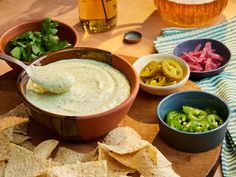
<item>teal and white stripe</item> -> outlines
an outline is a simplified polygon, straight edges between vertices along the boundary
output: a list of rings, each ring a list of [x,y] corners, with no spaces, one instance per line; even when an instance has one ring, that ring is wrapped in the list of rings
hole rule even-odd
[[[156,50],[160,53],[172,53],[175,46],[179,43],[183,41],[191,39],[204,38],[210,38],[221,41],[223,43],[230,49],[232,56],[231,60],[229,64],[222,73],[216,76],[209,78],[202,79],[202,80],[195,83],[203,90],[214,94],[220,97],[227,102],[230,107],[231,111],[231,118],[228,127],[228,131],[224,140],[221,153],[222,167],[223,173],[225,177],[236,177],[236,16],[228,21],[219,25],[206,28],[196,29],[192,29],[170,28],[164,29],[161,36],[155,39],[154,43]]]

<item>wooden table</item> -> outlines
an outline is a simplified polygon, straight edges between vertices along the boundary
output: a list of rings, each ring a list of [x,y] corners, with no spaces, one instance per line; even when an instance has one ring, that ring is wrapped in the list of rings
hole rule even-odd
[[[10,27],[16,24],[32,19],[40,18],[48,16],[53,17],[53,18],[67,23],[70,25],[75,27],[79,34],[80,40],[79,46],[83,46],[94,47],[112,51],[113,53],[136,57],[155,52],[153,45],[153,41],[156,36],[160,35],[161,29],[172,26],[171,25],[163,21],[157,11],[153,3],[153,0],[118,0],[118,22],[116,27],[111,31],[105,33],[93,34],[84,33],[79,23],[77,4],[75,0],[23,0],[19,1],[11,0],[0,0],[0,35]],[[129,45],[122,42],[124,33],[131,30],[136,30],[142,33],[143,37],[140,43],[133,45]],[[225,10],[216,23],[219,23],[236,15],[236,0],[230,0]],[[10,70],[10,69],[4,62],[0,61],[0,75],[2,75]],[[7,111],[9,107],[13,107],[16,103],[16,101],[12,99],[11,105],[5,105],[3,104],[2,111]],[[219,167],[215,177],[219,177],[222,176]],[[8,91],[1,90],[2,85],[0,83],[0,93]],[[5,100],[0,100],[2,104]],[[8,93],[12,95],[16,93]]]

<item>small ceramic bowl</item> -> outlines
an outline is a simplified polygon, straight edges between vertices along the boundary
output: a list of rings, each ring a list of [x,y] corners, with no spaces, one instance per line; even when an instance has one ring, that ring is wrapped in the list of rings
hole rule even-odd
[[[135,61],[135,62],[133,65],[139,76],[141,71],[149,62],[154,61],[162,61],[166,59],[172,59],[178,62],[181,66],[184,72],[184,78],[176,84],[168,86],[153,86],[145,84],[140,78],[140,87],[145,91],[152,94],[157,95],[167,95],[178,91],[178,89],[182,87],[187,81],[189,77],[190,73],[190,71],[189,67],[185,61],[180,58],[173,55],[165,54],[151,54],[142,57]]]
[[[23,23],[17,25],[12,27],[3,33],[1,37],[0,38],[0,52],[7,54],[10,54],[6,51],[6,47],[9,41],[22,34],[23,33],[30,31],[40,31],[40,27],[42,23],[43,19],[36,19],[38,20],[33,20]],[[58,31],[57,34],[61,40],[66,40],[74,47],[78,45],[79,39],[77,32],[74,28],[62,22],[55,20],[58,24],[58,28],[57,26]],[[8,63],[12,68],[18,71],[21,71],[21,68],[18,67],[9,63]],[[25,62],[25,64],[29,64],[29,62]]]
[[[107,133],[118,125],[118,124],[128,112],[137,94],[139,87],[139,80],[137,75],[131,64],[130,64],[124,59],[116,55],[114,55],[109,52],[97,49],[87,48],[70,48],[50,53],[43,56],[38,59],[29,65],[44,65],[61,60],[68,59],[76,58],[96,60],[101,61],[106,61],[112,66],[120,71],[126,76],[129,81],[131,88],[129,97],[123,102],[119,105],[114,108],[104,112],[85,116],[65,116],[48,112],[39,108],[27,100],[25,93],[25,89],[29,78],[28,74],[23,70],[18,77],[17,84],[17,92],[32,118],[43,125],[47,128],[52,132],[62,138],[66,140],[82,141],[86,140],[92,140],[97,138]]]
[[[209,150],[214,148],[222,142],[225,136],[227,130],[227,126],[230,118],[230,109],[224,101],[218,97],[212,94],[206,92],[200,91],[185,91],[170,95],[163,99],[159,104],[157,110],[158,119],[160,130],[159,134],[163,140],[170,146],[181,151],[188,152],[201,152]],[[181,110],[183,105],[186,105],[203,109],[208,107],[217,110],[217,114],[223,119],[224,123],[219,127],[206,132],[188,132],[180,131],[169,126],[165,121],[167,113],[172,110]]]
[[[212,49],[215,49],[215,53],[219,54],[220,55],[225,59],[222,65],[222,66],[217,69],[212,70],[207,72],[201,71],[203,72],[199,72],[191,71],[190,78],[198,80],[201,79],[208,77],[214,76],[222,72],[228,64],[230,60],[231,56],[231,52],[230,51],[224,44],[219,41],[211,39],[191,39],[193,40],[189,40],[182,42],[175,47],[173,53],[174,55],[180,57],[184,51],[185,52],[193,51],[195,47],[199,44],[201,44],[201,50],[205,45],[205,43],[209,41],[212,45]]]

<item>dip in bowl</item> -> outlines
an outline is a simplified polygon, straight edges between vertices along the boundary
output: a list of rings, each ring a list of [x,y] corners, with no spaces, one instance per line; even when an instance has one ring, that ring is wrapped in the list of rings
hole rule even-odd
[[[23,72],[19,75],[17,83],[17,90],[31,117],[45,126],[64,139],[71,140],[90,140],[95,139],[105,134],[117,126],[117,125],[128,112],[137,94],[139,86],[138,77],[131,65],[123,59],[115,55],[112,55],[108,52],[96,49],[82,48],[72,48],[54,52],[40,58],[31,64],[34,65],[58,65],[61,70],[61,74],[66,70],[73,73],[73,72],[78,71],[77,67],[80,67],[78,75],[75,75],[76,83],[76,87],[72,86],[69,91],[60,95],[49,93],[37,93],[27,88],[29,78],[27,73]],[[93,75],[94,80],[92,79],[89,87],[83,88],[89,77],[89,73]],[[121,78],[122,82],[112,82],[117,77]],[[99,87],[97,95],[93,93],[95,87]],[[77,104],[84,104],[86,107],[81,107]],[[96,74],[95,70],[99,70],[98,74]],[[114,75],[109,73],[114,71]],[[119,92],[118,98],[115,96]],[[80,76],[80,74],[85,74],[84,76]],[[108,69],[108,73],[104,70]],[[100,78],[100,81],[95,79]]]

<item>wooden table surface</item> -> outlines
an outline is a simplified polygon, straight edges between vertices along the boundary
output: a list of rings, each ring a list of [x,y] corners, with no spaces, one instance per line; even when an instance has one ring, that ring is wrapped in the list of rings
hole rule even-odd
[[[31,19],[35,19],[49,16],[75,27],[78,32],[80,40],[79,46],[95,47],[111,51],[114,53],[124,55],[136,57],[140,57],[147,54],[156,52],[153,46],[153,41],[155,37],[160,35],[161,29],[173,26],[165,22],[161,19],[159,14],[154,5],[152,0],[118,0],[118,22],[116,27],[112,30],[104,33],[96,34],[89,34],[84,32],[80,26],[76,0],[23,0],[19,1],[11,0],[0,0],[0,35],[10,27],[21,22],[24,22]],[[123,34],[131,30],[136,30],[142,33],[143,37],[140,43],[133,45],[123,44]],[[225,10],[216,23],[220,23],[236,15],[236,0],[230,0]],[[0,61],[0,75],[2,75],[10,70],[10,69],[4,62]],[[220,177],[222,175],[219,167],[214,177]]]

